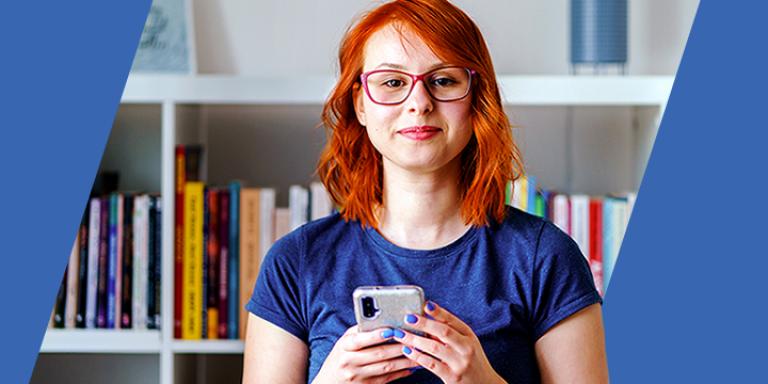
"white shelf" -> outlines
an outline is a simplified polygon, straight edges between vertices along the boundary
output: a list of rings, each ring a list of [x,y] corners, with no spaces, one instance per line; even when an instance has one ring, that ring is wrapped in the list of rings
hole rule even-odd
[[[45,353],[159,353],[161,349],[161,334],[159,330],[147,330],[143,331],[129,330],[75,329],[48,329],[45,335],[40,352]]]
[[[194,353],[217,354],[239,354],[244,352],[244,342],[241,340],[202,340],[198,341],[178,340],[173,340],[171,349],[174,353]]]
[[[268,78],[206,75],[194,76],[172,75],[130,75],[122,97],[123,103],[157,103],[164,102],[204,104],[321,105],[334,87],[334,78],[329,76],[307,76],[287,78]],[[666,104],[674,80],[673,76],[500,76],[498,79],[503,97],[507,105],[553,106],[557,105],[588,106],[593,105],[662,106]]]

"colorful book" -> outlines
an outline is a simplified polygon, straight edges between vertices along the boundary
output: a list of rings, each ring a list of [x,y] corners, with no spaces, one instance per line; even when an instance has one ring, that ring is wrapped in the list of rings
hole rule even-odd
[[[107,276],[107,292],[106,315],[106,328],[115,328],[115,321],[116,307],[115,303],[117,267],[117,248],[118,244],[117,237],[117,208],[118,204],[117,199],[117,194],[112,193],[109,197],[108,251],[107,266],[108,275]]]
[[[116,209],[117,218],[116,219],[116,252],[115,275],[115,287],[113,300],[115,308],[113,324],[115,328],[121,328],[122,300],[122,290],[124,283],[122,282],[123,254],[124,230],[124,194],[117,194]]]
[[[85,324],[86,328],[96,328],[96,314],[98,290],[98,267],[99,253],[101,209],[101,199],[97,197],[93,197],[90,202],[88,241],[87,284],[86,287],[87,292],[86,303],[86,315]]]
[[[182,335],[182,329],[181,325],[182,317],[182,304],[183,300],[182,296],[183,276],[184,240],[185,236],[184,229],[184,192],[186,180],[185,150],[183,145],[178,145],[175,151],[175,203],[174,236],[174,306],[173,321],[174,327],[174,338],[181,339]]]
[[[88,231],[90,218],[90,204],[88,204],[85,212],[82,218],[79,230],[79,261],[78,284],[78,289],[77,310],[75,320],[75,326],[78,328],[86,328],[86,312],[88,276],[88,257],[89,235]]]
[[[133,254],[134,248],[133,224],[134,208],[134,195],[125,194],[123,201],[123,210],[124,214],[123,218],[122,253],[121,300],[120,327],[126,329],[132,328],[133,324],[132,320],[133,306],[133,278],[134,258]]]
[[[603,207],[603,203],[601,199],[593,198],[589,202],[589,219],[590,223],[589,230],[589,263],[595,285],[600,295],[604,295],[603,282]]]
[[[142,330],[147,328],[147,300],[148,274],[149,208],[149,196],[141,194],[134,197],[133,237],[134,241],[133,246],[133,276],[132,309],[132,321],[133,329]]]
[[[154,285],[155,309],[153,313],[149,313],[148,316],[154,316],[154,322],[156,330],[161,328],[162,290],[162,223],[163,209],[162,198],[159,196],[153,196],[156,202],[155,205],[154,243],[153,256],[155,258]]]
[[[66,291],[66,287],[68,271],[68,267],[64,270],[64,275],[60,283],[55,302],[53,320],[53,328],[64,328],[65,324]]]
[[[109,243],[109,211],[110,207],[109,196],[100,198],[100,220],[99,239],[98,262],[97,298],[96,305],[96,328],[106,328],[107,324],[107,300],[108,296],[107,287],[108,283]]]
[[[218,338],[225,339],[229,337],[228,332],[228,306],[229,296],[228,292],[229,268],[229,240],[230,236],[229,231],[229,211],[230,191],[225,189],[221,191],[219,199],[220,208],[219,211],[219,241],[220,245],[219,254],[219,268],[218,309]]]
[[[240,308],[239,296],[240,294],[239,282],[240,258],[240,196],[241,184],[236,181],[230,184],[229,244],[228,297],[228,322],[227,327],[229,339],[238,339]]]
[[[202,290],[203,240],[203,214],[204,184],[200,182],[187,182],[185,186],[184,224],[185,236],[184,247],[183,278],[182,339],[202,339],[202,307],[203,301]]]
[[[219,339],[219,306],[218,302],[219,296],[220,241],[220,222],[220,210],[219,197],[222,191],[215,189],[208,190],[207,206],[208,208],[206,212],[208,225],[207,238],[207,280],[206,301],[207,321],[206,319],[207,330],[206,335],[208,339]]]

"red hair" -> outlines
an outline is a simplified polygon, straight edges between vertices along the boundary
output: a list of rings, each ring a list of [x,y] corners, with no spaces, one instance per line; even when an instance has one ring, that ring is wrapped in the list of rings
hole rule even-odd
[[[405,28],[412,31],[427,44],[440,59],[453,65],[468,67],[478,73],[473,82],[470,118],[473,136],[461,154],[460,192],[462,200],[460,212],[465,223],[479,226],[489,224],[490,217],[501,223],[505,215],[505,190],[507,182],[518,179],[523,173],[522,159],[513,139],[509,120],[504,112],[491,58],[483,37],[474,22],[460,9],[444,0],[399,0],[383,4],[366,14],[346,32],[339,50],[339,78],[323,108],[322,120],[327,130],[328,140],[318,162],[317,173],[345,220],[359,220],[363,226],[379,227],[375,211],[382,203],[383,175],[381,156],[370,142],[365,129],[357,120],[354,108],[354,98],[364,62],[364,47],[371,35],[386,26],[392,25],[401,30]]]

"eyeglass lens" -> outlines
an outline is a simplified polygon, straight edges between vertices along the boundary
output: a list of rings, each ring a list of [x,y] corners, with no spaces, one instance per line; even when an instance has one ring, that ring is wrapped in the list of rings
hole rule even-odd
[[[468,93],[470,82],[470,74],[468,70],[460,67],[449,67],[435,70],[424,77],[424,83],[432,97],[440,101],[449,101],[463,98]],[[407,74],[397,71],[382,70],[369,74],[367,78],[367,85],[370,96],[377,103],[398,103],[403,101],[409,94],[414,85],[413,78]]]

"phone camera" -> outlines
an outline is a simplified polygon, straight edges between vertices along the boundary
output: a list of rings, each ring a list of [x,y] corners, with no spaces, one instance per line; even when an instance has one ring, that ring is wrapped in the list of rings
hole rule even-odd
[[[367,296],[362,297],[362,302],[363,316],[366,318],[372,318],[376,316],[379,311],[376,307],[375,301],[373,297]]]

